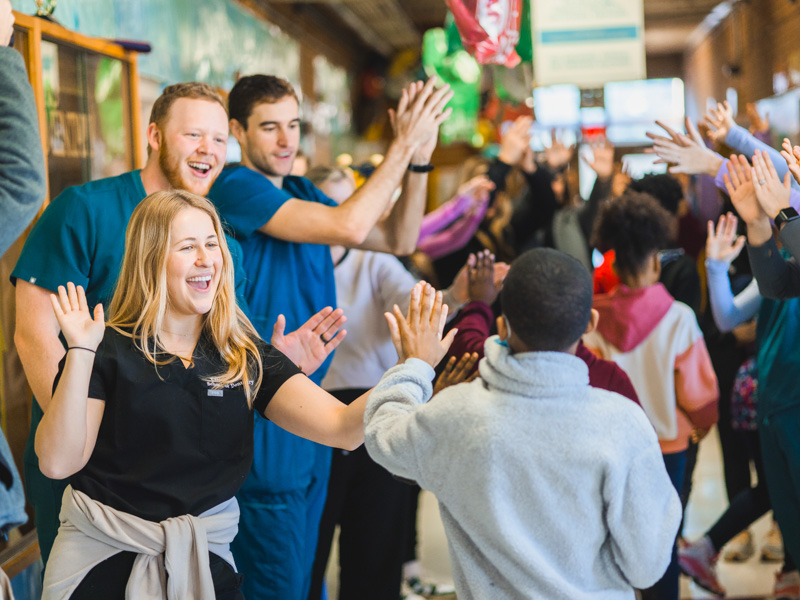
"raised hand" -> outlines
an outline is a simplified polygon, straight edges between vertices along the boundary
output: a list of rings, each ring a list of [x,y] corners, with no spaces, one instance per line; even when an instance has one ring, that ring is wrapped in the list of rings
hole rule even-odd
[[[341,328],[347,320],[341,309],[326,307],[314,315],[298,329],[291,333],[284,335],[286,323],[284,315],[279,315],[273,329],[271,344],[285,355],[293,362],[307,375],[312,374],[327,358],[346,336],[346,330]]]
[[[798,183],[800,183],[800,157],[800,146],[793,146],[788,138],[784,138],[782,148],[781,154],[786,161],[790,172]]]
[[[738,213],[745,223],[749,225],[767,218],[757,199],[751,177],[751,170],[747,159],[742,155],[732,155],[727,166],[728,173],[723,175],[725,185],[732,202]]]
[[[751,170],[751,174],[757,199],[766,215],[774,219],[782,209],[789,207],[791,180],[790,173],[786,173],[782,183],[768,154],[757,149],[753,157],[753,166]]]
[[[591,147],[593,154],[593,160],[589,161],[583,154],[581,157],[588,166],[594,170],[598,178],[605,179],[612,177],[614,170],[614,146],[606,140],[602,142],[594,144]]]
[[[532,117],[526,116],[519,116],[508,129],[501,140],[498,159],[506,164],[513,166],[518,164],[522,160],[524,153],[529,146],[531,137],[530,134],[530,128],[533,121]]]
[[[724,143],[728,133],[735,124],[733,116],[733,109],[726,100],[722,103],[717,103],[716,108],[709,108],[704,117],[705,121],[709,128],[709,135],[717,145]]]
[[[770,131],[769,115],[767,114],[762,118],[755,103],[746,103],[746,113],[748,117],[750,125],[749,126],[749,131],[753,134],[762,133],[766,133]]]
[[[652,134],[647,134],[654,142],[651,152],[656,154],[659,158],[659,162],[664,162],[674,165],[669,168],[669,173],[704,174],[715,176],[723,161],[722,157],[705,146],[701,136],[691,120],[687,116],[686,125],[688,135],[678,134],[665,126],[661,125],[671,135],[670,139]]]
[[[474,369],[479,357],[478,353],[466,353],[456,362],[456,356],[450,357],[443,371],[436,380],[433,390],[434,395],[451,386],[463,382],[470,382],[478,376],[478,371]]]
[[[482,250],[476,255],[472,254],[469,256],[467,264],[468,288],[468,293],[470,301],[479,301],[491,306],[496,300],[500,290],[495,284],[495,276],[494,272],[495,258],[493,254],[487,250]]]
[[[69,282],[66,287],[58,286],[58,296],[50,294],[51,302],[58,322],[69,348],[77,347],[93,351],[97,349],[104,336],[105,325],[103,308],[101,304],[97,304],[94,310],[94,316],[90,313],[83,287]]]
[[[400,100],[396,111],[390,111],[390,118],[395,132],[396,138],[414,149],[414,160],[429,160],[435,146],[439,125],[447,119],[453,110],[445,107],[452,97],[453,92],[447,84],[435,90],[436,77],[429,79],[422,87],[420,82],[413,83],[402,91]]]
[[[495,189],[495,185],[485,174],[476,176],[462,184],[457,190],[456,196],[471,196],[474,200],[473,206],[479,205],[488,198],[490,192]]]
[[[738,256],[745,244],[745,236],[737,236],[737,230],[738,220],[736,216],[729,212],[720,216],[718,223],[715,230],[713,221],[708,221],[708,234],[706,244],[706,255],[708,258],[724,262],[729,264]]]
[[[395,305],[392,313],[385,313],[392,338],[401,362],[409,358],[417,358],[426,362],[434,368],[445,355],[457,332],[455,328],[442,338],[447,315],[447,305],[443,304],[442,293],[435,291],[433,287],[424,282],[419,282],[412,290],[410,303],[407,316],[403,315],[399,308]]]
[[[545,158],[548,165],[552,170],[559,170],[568,164],[572,158],[575,148],[574,144],[568,147],[564,145],[562,140],[554,129],[551,133],[552,141],[551,145],[545,148]]]
[[[688,146],[692,140],[687,135],[674,130],[664,123],[656,119],[655,124],[663,129],[670,137],[666,137],[650,132],[645,133],[652,141],[671,142],[679,146]],[[654,153],[652,148],[645,149],[645,153]],[[663,163],[663,160],[659,160],[655,163]]]

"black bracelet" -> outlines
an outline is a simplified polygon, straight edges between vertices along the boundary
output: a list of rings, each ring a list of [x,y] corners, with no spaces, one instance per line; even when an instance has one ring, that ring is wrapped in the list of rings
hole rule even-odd
[[[434,170],[434,166],[431,164],[422,165],[408,164],[408,170],[415,173],[428,173]]]
[[[67,351],[75,349],[79,349],[88,351],[93,353],[96,354],[96,350],[93,350],[89,348],[83,347],[68,347]]]

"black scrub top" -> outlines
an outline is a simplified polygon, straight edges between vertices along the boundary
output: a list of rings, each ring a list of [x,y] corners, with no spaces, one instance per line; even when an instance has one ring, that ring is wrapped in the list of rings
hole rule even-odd
[[[192,367],[186,368],[179,359],[156,368],[135,346],[133,339],[109,327],[96,353],[89,389],[89,397],[105,401],[105,408],[94,450],[86,466],[70,478],[72,487],[113,508],[156,522],[186,514],[197,515],[231,498],[237,493],[248,474],[253,454],[253,411],[248,406],[241,383],[216,390],[202,378],[226,371],[225,364],[211,340],[203,334],[195,349]],[[264,376],[252,407],[263,414],[271,398],[282,384],[300,371],[284,354],[259,339]],[[59,377],[64,364],[60,364]]]

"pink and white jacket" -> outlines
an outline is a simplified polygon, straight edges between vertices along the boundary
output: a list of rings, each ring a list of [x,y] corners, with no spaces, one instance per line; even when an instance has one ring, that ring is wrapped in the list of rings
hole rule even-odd
[[[602,358],[615,361],[630,377],[642,406],[655,429],[664,455],[686,450],[693,427],[707,429],[718,421],[718,384],[704,340],[693,311],[686,305],[673,299],[661,283],[647,287],[633,290],[620,284],[612,293],[595,296],[594,307],[601,313],[597,329],[583,338],[585,345]]]

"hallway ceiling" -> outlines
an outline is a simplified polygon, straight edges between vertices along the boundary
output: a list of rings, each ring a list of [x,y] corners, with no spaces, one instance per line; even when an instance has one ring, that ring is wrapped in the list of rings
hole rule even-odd
[[[447,10],[443,0],[257,0],[268,12],[271,7],[284,14],[292,11],[301,12],[306,16],[318,14],[319,18],[326,19],[333,26],[337,23],[359,39],[360,43],[386,57],[398,50],[419,45],[422,35],[428,28],[442,26]],[[681,53],[686,45],[686,39],[721,0],[644,0],[645,20],[645,41],[648,54],[670,54]]]

